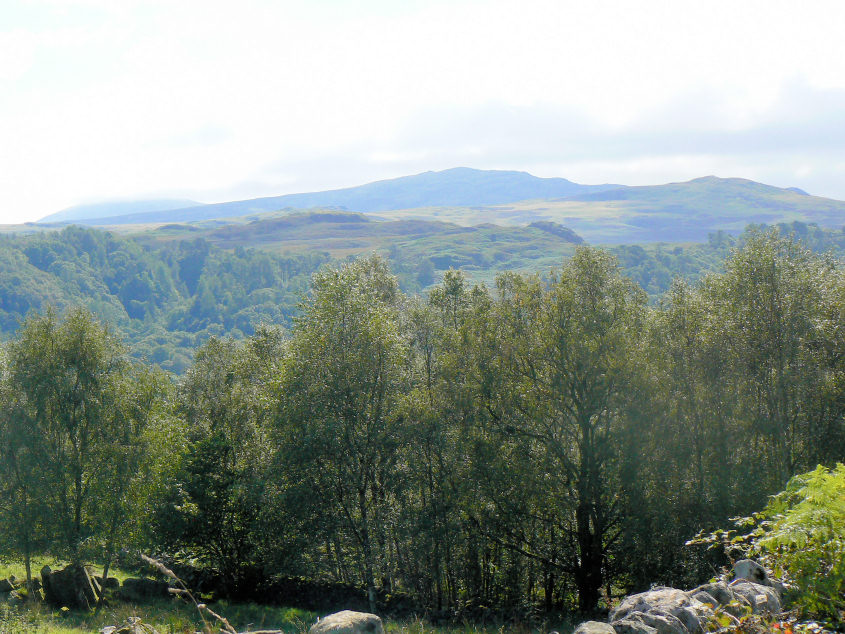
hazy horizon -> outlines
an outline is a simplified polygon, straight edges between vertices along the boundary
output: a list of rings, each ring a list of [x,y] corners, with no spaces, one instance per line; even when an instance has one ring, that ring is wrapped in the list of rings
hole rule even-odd
[[[690,3],[601,1],[593,3],[529,1],[385,2],[274,2],[262,0],[241,3],[80,0],[11,1],[0,7],[0,131],[4,140],[0,156],[0,223],[35,220],[70,206],[112,200],[179,198],[216,202],[343,188],[390,178],[460,166],[521,171],[583,183],[660,184],[711,175],[746,178],[780,187],[799,187],[814,195],[845,199],[845,47],[837,28],[845,21],[845,5],[829,0],[794,4],[768,1]]]

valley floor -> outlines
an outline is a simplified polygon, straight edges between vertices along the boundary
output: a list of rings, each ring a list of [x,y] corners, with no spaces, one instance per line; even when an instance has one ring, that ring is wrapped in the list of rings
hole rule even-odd
[[[58,610],[39,602],[17,607],[0,604],[0,634],[78,634],[99,632],[103,627],[123,624],[130,617],[140,617],[142,623],[150,625],[161,634],[192,634],[203,631],[205,623],[192,605],[178,599],[153,601],[138,605],[114,601],[94,617],[93,611],[69,611]],[[239,632],[258,630],[276,629],[291,633],[305,633],[320,615],[309,611],[286,607],[219,601],[210,606],[216,612],[226,617]],[[555,630],[565,633],[573,630],[573,623],[558,623],[532,627],[508,625],[477,626],[469,625],[434,626],[419,618],[403,620],[385,619],[386,632],[420,634],[502,634],[506,632],[520,634],[543,633]],[[19,578],[24,576],[23,566],[15,565],[0,566],[0,579],[13,575]],[[121,580],[136,574],[120,569],[113,570],[109,575]],[[45,564],[57,567],[56,561],[34,561],[33,569],[38,570]],[[218,632],[219,628],[209,622],[209,632]],[[102,571],[94,566],[95,575]]]

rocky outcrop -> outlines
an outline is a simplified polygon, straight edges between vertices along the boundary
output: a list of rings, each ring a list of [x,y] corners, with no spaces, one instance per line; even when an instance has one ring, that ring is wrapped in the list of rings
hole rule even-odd
[[[710,630],[714,619],[718,613],[724,619],[738,623],[737,618],[750,612],[754,614],[777,614],[782,611],[783,585],[771,578],[763,567],[750,560],[737,561],[727,579],[705,584],[688,591],[665,587],[659,587],[626,597],[610,612],[608,623],[590,622],[583,623],[577,627],[574,634],[699,634]]]
[[[595,621],[589,621],[580,624],[573,633],[576,634],[616,634],[615,629],[610,625],[606,623]]]
[[[0,593],[9,593],[17,589],[19,586],[15,577],[11,575],[11,577],[4,579],[0,579]]]
[[[730,587],[736,596],[745,600],[751,607],[753,613],[757,614],[766,612],[774,614],[781,612],[781,602],[779,594],[774,588],[743,580],[738,580],[731,583]]]
[[[123,624],[116,626],[108,626],[99,630],[99,634],[160,634],[152,626],[142,622],[141,618],[137,617],[128,617]]]
[[[156,599],[168,598],[170,595],[168,583],[164,581],[160,581],[142,578],[126,578],[118,593],[120,599],[128,602],[139,603],[144,603]]]
[[[752,560],[745,559],[738,561],[733,565],[731,578],[735,580],[742,579],[762,585],[771,585],[768,574],[763,566]]]
[[[381,619],[373,614],[346,610],[329,615],[315,623],[309,630],[309,634],[322,634],[326,633],[341,634],[385,634]]]
[[[112,590],[117,591],[120,587],[120,583],[118,579],[114,577],[110,576],[104,580],[102,576],[94,576],[93,579],[105,590]]]
[[[88,569],[80,565],[70,565],[61,570],[52,571],[49,566],[44,566],[41,570],[41,576],[45,599],[50,604],[57,608],[66,607],[72,609],[90,609],[96,604],[100,590],[99,586],[92,578]]]
[[[666,624],[664,630],[670,634],[683,634],[690,633],[695,634],[704,630],[703,623],[712,611],[707,606],[684,591],[672,588],[654,588],[656,589],[626,597],[610,614],[611,625],[616,629],[616,622],[627,619],[641,622],[648,627],[653,627],[643,621],[643,616],[652,615],[661,618],[660,625]]]

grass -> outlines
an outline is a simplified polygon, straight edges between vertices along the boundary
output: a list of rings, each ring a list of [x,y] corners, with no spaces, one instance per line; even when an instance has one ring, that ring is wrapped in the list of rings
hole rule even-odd
[[[141,606],[122,604],[106,609],[95,618],[91,612],[70,611],[65,614],[42,604],[13,608],[0,605],[0,634],[79,634],[98,631],[107,625],[118,625],[133,616],[140,617],[143,623],[152,625],[161,634],[193,634],[202,629],[203,623],[193,607],[175,600],[162,600]],[[316,620],[317,614],[292,608],[220,602],[214,605],[214,609],[225,616],[239,632],[257,629],[277,629],[292,633],[305,633]],[[400,634],[528,634],[549,632],[553,629],[562,632],[571,632],[575,624],[565,623],[539,628],[506,625],[485,627],[472,625],[432,626],[420,618],[400,621],[385,620],[386,632]]]
[[[140,617],[143,623],[151,625],[161,634],[192,634],[202,630],[203,622],[194,606],[180,599],[164,599],[138,605],[113,601],[96,616],[90,611],[59,610],[42,603],[32,603],[17,607],[0,604],[0,634],[79,634],[99,631],[105,626],[122,624],[129,617]],[[319,614],[295,608],[220,601],[213,604],[214,611],[227,618],[239,632],[264,629],[277,629],[291,633],[306,633]],[[471,624],[444,626],[434,626],[418,618],[403,620],[385,620],[386,632],[401,634],[538,634],[551,631],[570,632],[574,627],[574,623],[560,623],[539,628],[513,625],[477,626]],[[0,579],[12,575],[20,579],[25,576],[23,565],[16,563],[0,562]],[[42,566],[48,565],[55,569],[65,564],[51,557],[41,557],[32,562],[33,575],[37,577]],[[130,576],[139,576],[135,572],[113,567],[109,573],[121,581]],[[100,574],[102,569],[93,566],[94,574]]]
[[[40,571],[44,565],[50,566],[54,570],[65,566],[67,562],[48,556],[40,556],[32,558],[31,570],[33,578],[40,578]],[[13,576],[21,580],[25,579],[25,569],[23,564],[18,562],[12,562],[0,560],[0,579]],[[125,578],[139,575],[136,572],[125,570],[113,565],[109,568],[109,578],[116,578],[122,584]],[[93,574],[98,575],[102,575],[102,568],[95,565],[91,567]]]
[[[90,611],[61,611],[42,604],[26,605],[17,609],[4,606],[0,610],[0,634],[14,634],[25,632],[36,634],[80,634],[84,632],[97,632],[105,626],[122,624],[129,617],[140,617],[143,623],[151,625],[162,634],[192,634],[202,629],[203,623],[196,610],[192,605],[174,599],[157,601],[142,605],[134,605],[121,603],[105,608],[97,617]],[[251,629],[280,629],[286,632],[305,632],[316,619],[316,615],[306,611],[289,608],[243,604],[232,605],[222,602],[214,605],[214,609],[224,614],[239,631]]]

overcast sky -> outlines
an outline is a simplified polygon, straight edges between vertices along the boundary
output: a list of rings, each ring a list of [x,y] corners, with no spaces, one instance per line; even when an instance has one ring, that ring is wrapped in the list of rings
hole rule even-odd
[[[458,166],[520,170],[587,183],[655,184],[709,175],[746,177],[780,186],[799,186],[814,194],[845,199],[845,5],[844,1],[537,0],[495,1],[312,0],[308,1],[1,0],[0,11],[0,223],[33,220],[71,205],[115,198],[184,197],[210,202],[349,186],[379,179]]]

